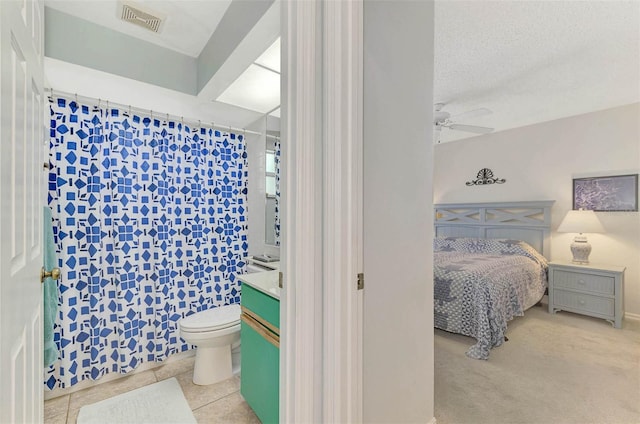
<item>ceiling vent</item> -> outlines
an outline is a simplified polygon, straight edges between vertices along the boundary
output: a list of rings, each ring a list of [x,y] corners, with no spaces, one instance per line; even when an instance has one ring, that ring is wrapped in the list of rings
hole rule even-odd
[[[135,24],[156,33],[161,31],[166,16],[151,10],[139,4],[126,1],[120,1],[118,4],[118,16],[121,20]]]

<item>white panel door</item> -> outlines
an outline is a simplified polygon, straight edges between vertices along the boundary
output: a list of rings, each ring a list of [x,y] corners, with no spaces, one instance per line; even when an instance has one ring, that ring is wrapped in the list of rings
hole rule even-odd
[[[42,290],[39,275],[42,264],[42,209],[44,198],[43,184],[44,125],[43,100],[43,6],[41,1],[21,0],[0,0],[0,148],[0,369],[0,423],[34,423],[43,421]]]

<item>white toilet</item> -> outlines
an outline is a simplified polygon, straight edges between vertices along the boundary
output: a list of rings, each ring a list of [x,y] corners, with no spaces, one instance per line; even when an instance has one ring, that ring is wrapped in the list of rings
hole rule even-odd
[[[239,304],[233,304],[214,308],[198,312],[178,321],[180,335],[186,342],[197,347],[193,378],[194,385],[209,385],[229,378],[233,375],[232,356],[232,349],[239,350],[240,334],[240,319],[241,309]]]

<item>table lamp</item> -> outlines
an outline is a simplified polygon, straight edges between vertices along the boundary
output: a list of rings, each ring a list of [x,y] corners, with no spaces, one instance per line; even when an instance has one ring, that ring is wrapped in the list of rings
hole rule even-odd
[[[583,264],[589,264],[588,258],[592,249],[590,244],[588,243],[587,238],[583,233],[602,233],[606,231],[594,211],[581,209],[579,210],[569,210],[557,230],[558,232],[571,233],[579,233],[575,236],[574,241],[571,245],[571,251],[573,255],[572,263]]]

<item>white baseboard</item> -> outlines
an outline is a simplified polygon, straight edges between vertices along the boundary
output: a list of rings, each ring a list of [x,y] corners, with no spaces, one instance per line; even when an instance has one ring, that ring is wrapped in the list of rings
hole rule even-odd
[[[133,371],[125,374],[111,373],[105,375],[97,380],[85,380],[76,384],[71,387],[62,389],[58,388],[50,391],[45,389],[44,394],[44,401],[48,400],[76,392],[94,386],[126,377],[149,370],[165,365],[169,363],[184,359],[195,355],[196,349],[192,349],[187,351],[182,352],[172,355],[162,362],[147,362],[140,365]]]
[[[625,312],[624,318],[627,319],[631,320],[640,321],[640,314],[636,314],[627,312]]]

